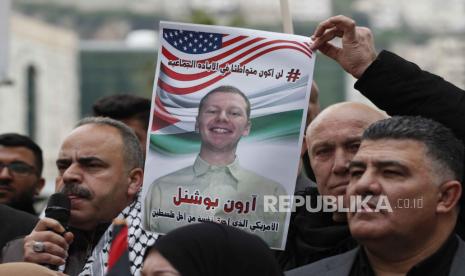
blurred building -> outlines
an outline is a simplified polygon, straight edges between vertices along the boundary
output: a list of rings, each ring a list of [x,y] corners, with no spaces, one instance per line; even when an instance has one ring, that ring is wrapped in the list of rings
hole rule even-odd
[[[465,36],[439,36],[429,40],[424,44],[418,44],[396,43],[392,45],[392,50],[420,66],[424,70],[431,72],[440,76],[457,86],[461,88],[465,88]]]
[[[4,0],[0,2],[0,85],[4,85],[8,83],[8,76],[7,76],[9,45],[9,32],[10,34],[9,26],[9,22],[10,0]]]
[[[8,76],[13,83],[0,86],[0,133],[9,132],[16,132],[30,136],[43,148],[45,161],[44,174],[48,182],[53,183],[56,176],[55,162],[61,142],[73,127],[79,116],[78,55],[78,37],[71,31],[50,25],[40,21],[17,14],[10,14],[9,59]],[[53,185],[46,186],[46,190],[54,189]]]
[[[465,12],[465,1],[461,0],[411,0],[407,1],[401,0],[358,0],[354,2],[353,7],[355,11],[362,12],[368,16],[373,27],[381,29],[393,29],[402,27],[404,25],[415,31],[433,33],[456,32],[461,32],[465,31],[465,22],[464,18]]]
[[[158,32],[147,30],[140,30],[129,33],[125,41],[81,41],[79,46],[81,86],[81,116],[87,116],[92,114],[92,106],[95,101],[102,97],[117,94],[132,94],[147,98],[151,98],[156,61]]]
[[[465,37],[445,36],[438,36],[428,40],[424,43],[420,44],[409,42],[395,42],[390,46],[388,50],[393,52],[416,64],[422,69],[442,77],[446,80],[463,89],[465,86]],[[347,74],[346,77],[346,99],[350,101],[359,101],[367,103],[369,102],[366,98],[353,88],[356,79]]]
[[[249,24],[276,24],[281,17],[280,12],[280,0],[257,0],[253,1],[247,0],[136,0],[84,0],[74,1],[52,0],[14,0],[18,3],[51,4],[73,7],[81,11],[97,11],[120,10],[142,14],[161,14],[165,18],[188,22],[191,15],[192,10],[202,10],[222,24],[238,14]],[[320,0],[316,1],[300,0],[289,0],[290,9],[292,13],[294,20],[301,21],[319,21],[331,15],[331,0]]]

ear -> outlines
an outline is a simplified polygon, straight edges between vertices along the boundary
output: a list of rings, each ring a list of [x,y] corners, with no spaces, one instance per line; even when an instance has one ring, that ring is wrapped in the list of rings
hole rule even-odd
[[[251,122],[249,119],[246,126],[247,127],[243,130],[242,135],[243,137],[248,136],[250,132],[251,128]]]
[[[34,193],[37,197],[39,195],[43,188],[45,184],[45,179],[41,177],[42,178],[39,178],[35,186],[35,190]]]
[[[462,191],[461,183],[455,180],[451,180],[441,184],[439,187],[439,193],[438,202],[435,210],[439,213],[445,213],[449,212],[457,206],[461,195]]]
[[[143,181],[143,170],[140,168],[134,168],[129,172],[128,177],[129,183],[127,192],[129,197],[134,198],[141,189]]]

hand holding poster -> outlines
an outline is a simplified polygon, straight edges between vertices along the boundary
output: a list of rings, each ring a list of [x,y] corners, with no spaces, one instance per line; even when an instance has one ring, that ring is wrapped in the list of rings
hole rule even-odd
[[[273,248],[284,248],[290,214],[283,212],[273,212],[265,208],[264,196],[292,195],[296,181],[299,159],[314,65],[314,57],[309,47],[309,38],[297,36],[235,28],[161,22],[160,35],[161,46],[158,54],[157,75],[155,79],[150,134],[150,145],[145,166],[144,189],[145,204],[144,226],[151,231],[164,233],[186,224],[204,221],[213,221],[235,226],[260,236]]]

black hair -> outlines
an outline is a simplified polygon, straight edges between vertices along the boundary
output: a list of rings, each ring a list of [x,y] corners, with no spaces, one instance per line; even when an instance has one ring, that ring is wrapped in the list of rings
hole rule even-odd
[[[421,142],[426,146],[427,154],[433,161],[435,166],[439,166],[440,169],[445,169],[451,173],[456,180],[462,181],[463,175],[464,153],[464,146],[462,142],[458,140],[450,129],[436,121],[418,116],[395,116],[391,118],[378,121],[370,125],[363,133],[362,140],[397,139],[409,139]]]
[[[22,135],[15,133],[6,133],[0,135],[0,145],[6,147],[23,147],[29,149],[33,154],[35,158],[35,164],[38,176],[41,176],[43,168],[43,154],[41,149],[32,139],[27,136]]]
[[[149,124],[151,100],[145,98],[133,95],[127,94],[122,94],[118,95],[114,95],[103,97],[96,101],[93,105],[93,116],[109,117],[113,119],[120,120],[124,119],[135,118],[141,122],[147,128]]]

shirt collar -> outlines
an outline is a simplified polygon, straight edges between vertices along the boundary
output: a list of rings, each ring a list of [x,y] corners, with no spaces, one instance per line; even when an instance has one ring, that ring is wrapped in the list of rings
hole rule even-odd
[[[237,156],[235,158],[233,162],[227,165],[221,166],[210,165],[209,163],[204,160],[199,156],[197,156],[193,166],[194,169],[194,173],[196,177],[200,176],[208,172],[209,171],[211,171],[223,168],[231,174],[237,181],[239,180],[240,170],[239,162]]]
[[[430,256],[424,260],[417,264],[412,267],[407,274],[407,276],[428,275],[449,275],[450,268],[456,251],[458,247],[458,239],[455,234],[451,234],[444,244],[434,253]],[[352,268],[351,275],[375,275],[367,256],[365,250],[362,248],[359,252],[356,262]],[[352,274],[353,271],[357,274]]]
[[[449,275],[450,269],[456,252],[458,247],[458,238],[455,234],[451,234],[444,244],[432,255],[426,259],[417,264],[409,271],[408,275]]]

